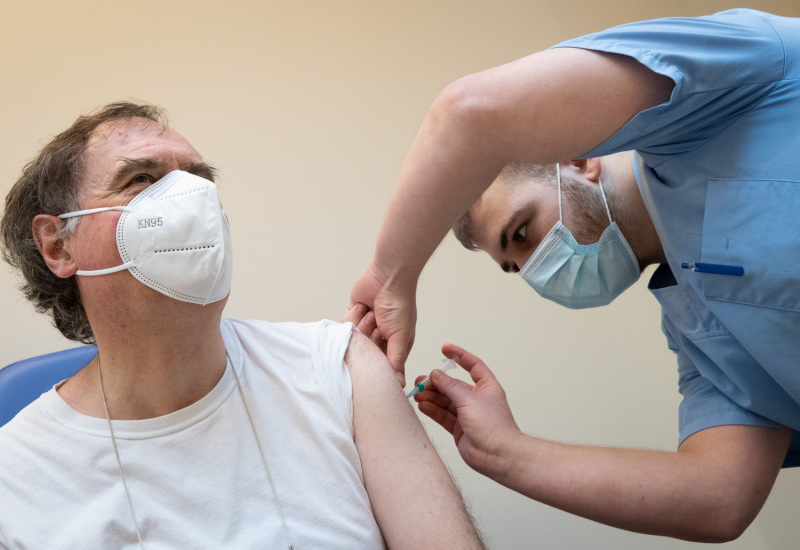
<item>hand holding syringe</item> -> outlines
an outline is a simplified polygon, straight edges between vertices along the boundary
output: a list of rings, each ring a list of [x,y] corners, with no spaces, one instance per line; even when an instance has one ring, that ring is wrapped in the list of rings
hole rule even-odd
[[[430,384],[430,376],[426,376],[420,383],[416,384],[415,388],[408,393],[406,397],[410,398],[422,391],[428,388]],[[459,365],[453,360],[446,357],[439,368],[442,372],[446,372]]]

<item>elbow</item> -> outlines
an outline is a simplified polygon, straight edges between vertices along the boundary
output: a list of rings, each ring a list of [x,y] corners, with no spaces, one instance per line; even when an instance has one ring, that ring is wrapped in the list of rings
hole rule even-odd
[[[688,541],[700,543],[720,544],[733,541],[739,538],[743,533],[745,529],[727,528],[719,528],[696,534],[698,536],[687,537]]]
[[[750,511],[731,503],[720,504],[718,509],[709,514],[704,522],[698,526],[694,534],[685,538],[694,542],[711,543],[724,543],[736,540],[744,533],[754,520],[756,515]]]
[[[724,520],[718,527],[711,542],[720,543],[730,542],[739,538],[747,529],[753,521],[754,517],[739,515],[735,515]]]
[[[482,92],[480,83],[476,75],[470,75],[461,78],[451,83],[440,92],[433,104],[432,108],[434,113],[452,120],[460,120],[473,121],[480,117],[487,104],[484,98],[485,94]]]
[[[429,121],[441,132],[445,132],[474,151],[486,150],[502,139],[503,132],[499,131],[502,120],[503,106],[496,93],[491,93],[489,84],[483,75],[477,74],[460,78],[446,87],[436,98],[428,114]]]

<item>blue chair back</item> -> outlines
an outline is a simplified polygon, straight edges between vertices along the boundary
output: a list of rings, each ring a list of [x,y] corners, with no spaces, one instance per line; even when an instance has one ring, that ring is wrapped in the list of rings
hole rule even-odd
[[[89,345],[25,359],[11,364],[0,370],[0,427],[9,421],[22,409],[56,384],[74,375],[91,361],[97,354],[97,346]]]

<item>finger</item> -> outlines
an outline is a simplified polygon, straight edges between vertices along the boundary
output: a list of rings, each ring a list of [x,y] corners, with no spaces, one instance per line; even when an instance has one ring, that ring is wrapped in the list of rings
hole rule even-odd
[[[446,356],[454,360],[469,373],[473,381],[477,384],[481,382],[485,383],[497,383],[496,377],[486,364],[478,357],[462,348],[453,344],[445,344],[442,348],[442,353]]]
[[[468,400],[473,396],[473,386],[465,382],[449,376],[441,371],[436,369],[431,375],[432,385],[436,391],[447,397],[453,404],[457,408],[466,405]]]
[[[410,345],[407,331],[399,331],[388,338],[387,346],[387,356],[393,369],[397,374],[403,385],[405,385],[405,377],[404,366],[407,359]]]
[[[358,324],[358,327],[361,332],[371,338],[376,328],[376,319],[374,311],[369,310],[371,311],[367,311],[361,320]]]
[[[386,355],[387,347],[387,342],[382,333],[380,329],[376,327],[373,331],[370,337],[374,344],[380,348],[382,352]]]
[[[440,407],[432,402],[424,401],[418,404],[419,410],[450,433],[454,435],[454,431],[457,426],[457,417],[447,409]]]
[[[361,303],[356,303],[350,305],[344,313],[342,317],[342,323],[351,322],[357,326],[361,321],[364,316],[368,311],[367,306]]]
[[[425,401],[432,403],[438,406],[455,412],[456,408],[455,406],[449,398],[443,394],[434,390],[428,389],[429,390],[421,391],[414,396],[414,400],[418,403]]]

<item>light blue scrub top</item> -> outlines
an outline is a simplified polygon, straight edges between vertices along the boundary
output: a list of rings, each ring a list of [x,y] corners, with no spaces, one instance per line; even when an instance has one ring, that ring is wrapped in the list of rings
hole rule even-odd
[[[641,112],[610,139],[583,157],[594,157],[635,149],[634,168],[641,193],[660,237],[668,262],[655,271],[649,287],[662,306],[662,324],[670,348],[677,354],[680,392],[680,441],[701,430],[721,425],[789,426],[796,431],[784,466],[800,465],[800,19],[784,18],[752,10],[736,9],[701,18],[672,18],[628,24],[556,45],[625,54],[676,82],[669,102]],[[743,266],[744,276],[700,273],[680,268],[685,261]]]

